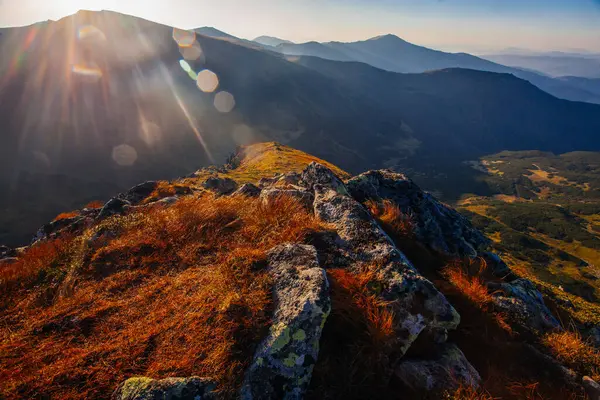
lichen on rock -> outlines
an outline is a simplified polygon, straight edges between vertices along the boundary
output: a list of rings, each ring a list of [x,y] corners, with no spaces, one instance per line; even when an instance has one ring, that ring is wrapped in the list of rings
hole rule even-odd
[[[268,260],[269,268],[274,280],[274,294],[275,309],[272,325],[268,335],[259,346],[253,361],[246,374],[241,392],[241,399],[301,399],[309,383],[313,368],[318,356],[318,344],[324,324],[331,308],[325,271],[319,266],[314,246],[295,244],[284,244],[273,249],[269,254]]]
[[[211,380],[197,377],[179,378],[169,378],[158,380],[145,377],[135,377],[126,380],[116,389],[111,398],[113,400],[207,400],[216,399],[214,391],[216,386]]]

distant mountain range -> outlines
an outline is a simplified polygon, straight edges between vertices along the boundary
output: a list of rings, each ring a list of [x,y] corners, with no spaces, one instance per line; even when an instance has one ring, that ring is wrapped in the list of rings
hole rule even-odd
[[[424,73],[400,74],[379,69],[364,63],[331,61],[316,57],[283,55],[264,45],[225,36],[217,39],[207,36],[205,27],[193,34],[130,16],[107,12],[81,12],[59,21],[3,30],[0,36],[0,193],[0,242],[22,242],[42,223],[68,207],[79,207],[90,201],[147,179],[175,178],[224,159],[240,144],[276,140],[330,160],[351,173],[382,166],[401,169],[429,189],[438,191],[449,201],[466,192],[485,193],[487,186],[478,182],[476,172],[462,162],[504,150],[536,149],[558,153],[576,150],[600,150],[600,105],[559,100],[514,75],[453,68]],[[407,43],[391,36],[358,43],[357,48],[377,48]],[[440,53],[423,49],[421,63]],[[476,60],[466,55],[456,55],[457,59]]]
[[[567,80],[553,79],[553,76],[570,75],[586,78],[600,78],[600,59],[577,57],[573,56],[569,57],[556,55],[550,56],[507,56],[506,60],[501,56],[490,56],[485,59],[465,53],[447,53],[412,44],[394,35],[384,35],[367,40],[347,43],[337,42],[310,42],[298,44],[276,38],[257,38],[256,42],[270,49],[289,56],[312,56],[337,61],[356,61],[365,63],[384,70],[403,73],[417,73],[448,68],[465,68],[491,72],[508,73],[529,81],[543,90],[557,97],[569,100],[600,103],[600,92],[592,85],[573,84]],[[552,65],[555,65],[554,73],[549,73]],[[222,35],[213,35],[206,31],[209,36],[220,37]],[[544,65],[544,60],[549,60],[548,65]],[[557,73],[562,70],[566,73]]]
[[[530,55],[516,54],[495,54],[482,56],[486,59],[502,64],[515,67],[536,70],[553,77],[572,76],[576,76],[582,78],[589,78],[596,79],[600,78],[600,54],[582,54],[560,53],[550,53]]]

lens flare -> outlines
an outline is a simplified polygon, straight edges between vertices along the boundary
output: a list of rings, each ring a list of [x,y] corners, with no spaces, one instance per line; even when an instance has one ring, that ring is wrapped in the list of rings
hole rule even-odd
[[[204,54],[200,45],[196,40],[192,46],[186,47],[179,47],[179,50],[183,58],[189,61],[196,61],[205,62]]]
[[[183,29],[173,28],[173,33],[172,35],[174,40],[179,46],[184,48],[193,46],[196,40],[196,35],[194,31],[182,30]]]
[[[133,147],[126,144],[121,144],[121,145],[114,147],[112,151],[112,158],[118,165],[123,166],[132,166],[136,161],[138,156],[136,151]]]
[[[78,28],[77,35],[78,40],[98,40],[105,41],[106,37],[104,33],[98,28],[92,25],[85,25]]]
[[[230,93],[225,91],[221,91],[216,94],[214,100],[214,105],[217,110],[222,113],[227,113],[233,110],[235,106],[235,101],[234,96]]]
[[[95,66],[88,66],[76,64],[71,67],[71,72],[75,75],[81,77],[90,82],[95,82],[102,78],[103,74],[101,70]]]
[[[219,84],[219,80],[217,75],[213,72],[207,69],[206,69],[197,74],[197,85],[200,90],[207,93],[211,93],[215,91]]]

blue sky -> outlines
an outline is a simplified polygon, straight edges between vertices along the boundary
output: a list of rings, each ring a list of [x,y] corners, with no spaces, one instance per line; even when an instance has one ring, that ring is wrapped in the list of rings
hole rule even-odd
[[[538,50],[565,50],[582,49],[600,52],[600,0],[295,0],[51,0],[0,0],[0,26],[23,25],[46,19],[56,19],[80,9],[110,9],[185,28],[204,26],[214,26],[237,36],[249,38],[264,34],[281,37],[300,42],[312,40],[323,41],[331,40],[348,41],[363,39],[386,33],[393,33],[415,43],[455,51],[487,52],[509,47],[528,48]]]

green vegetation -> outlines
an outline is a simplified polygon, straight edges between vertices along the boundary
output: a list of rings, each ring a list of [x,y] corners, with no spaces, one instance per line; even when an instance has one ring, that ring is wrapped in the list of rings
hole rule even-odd
[[[474,225],[485,232],[493,241],[493,246],[518,273],[533,280],[554,298],[566,317],[580,323],[600,323],[600,306],[596,304],[600,296],[600,204],[600,153],[578,152],[557,155],[536,151],[521,152],[504,152],[484,158],[472,166],[488,173],[484,180],[499,194],[492,197],[472,197],[464,199],[460,204],[464,213],[470,216]]]

